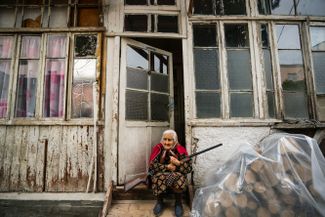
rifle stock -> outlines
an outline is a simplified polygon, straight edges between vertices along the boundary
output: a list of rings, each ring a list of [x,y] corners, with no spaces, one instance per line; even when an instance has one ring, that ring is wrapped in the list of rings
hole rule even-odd
[[[149,175],[145,174],[139,177],[129,181],[130,182],[125,183],[124,188],[124,192],[126,192],[132,189],[138,185],[142,183],[147,184],[147,180],[148,176]],[[196,156],[208,151],[209,151],[215,148],[222,146],[222,143],[215,145],[206,149],[200,151],[192,154],[181,160],[183,162],[185,162]]]

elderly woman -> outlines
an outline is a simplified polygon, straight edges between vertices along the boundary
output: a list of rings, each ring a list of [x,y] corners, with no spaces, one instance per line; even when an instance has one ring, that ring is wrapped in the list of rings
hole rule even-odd
[[[153,210],[154,214],[158,216],[162,213],[164,206],[163,197],[166,192],[171,192],[175,194],[175,213],[176,217],[179,217],[183,215],[183,209],[181,200],[182,196],[182,192],[186,190],[187,185],[187,181],[186,174],[192,171],[191,161],[181,161],[188,155],[186,149],[178,143],[177,135],[174,130],[167,130],[162,133],[162,138],[159,144],[158,144],[153,147],[149,162],[149,174],[151,177],[153,194],[157,197],[157,202]]]

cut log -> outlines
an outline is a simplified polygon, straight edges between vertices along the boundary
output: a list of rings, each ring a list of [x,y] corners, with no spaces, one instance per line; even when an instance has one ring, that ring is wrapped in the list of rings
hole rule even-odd
[[[258,193],[263,194],[266,190],[266,189],[265,185],[261,182],[256,182],[254,185],[254,191]]]
[[[227,208],[231,206],[233,202],[231,197],[230,193],[226,191],[222,191],[218,197],[218,198],[220,202],[223,207]]]
[[[255,173],[251,170],[248,169],[245,173],[245,174],[244,178],[247,184],[254,184],[256,181],[256,177]]]
[[[225,187],[229,190],[232,191],[236,191],[237,187],[238,175],[237,175],[233,173],[232,173],[225,178],[226,179],[224,183]]]
[[[234,201],[236,205],[240,208],[246,208],[247,206],[247,196],[244,194],[239,194],[234,196]]]
[[[226,215],[226,217],[240,217],[240,212],[238,208],[233,206],[232,206],[228,208],[227,208],[225,213]]]
[[[257,210],[257,217],[270,217],[271,215],[269,211],[265,208],[263,207],[259,207]]]
[[[222,209],[220,202],[215,198],[215,194],[210,194],[207,200],[205,205],[204,212],[205,216],[210,217],[218,216]]]
[[[280,217],[295,217],[295,213],[292,209],[288,208],[284,210],[283,210],[280,215]]]
[[[268,207],[269,212],[272,214],[278,214],[280,212],[281,208],[281,206],[278,200],[274,199],[269,199],[271,200],[267,201]]]
[[[254,172],[259,173],[259,172],[262,168],[264,166],[264,162],[260,159],[256,159],[258,160],[253,161],[250,166],[250,167]]]

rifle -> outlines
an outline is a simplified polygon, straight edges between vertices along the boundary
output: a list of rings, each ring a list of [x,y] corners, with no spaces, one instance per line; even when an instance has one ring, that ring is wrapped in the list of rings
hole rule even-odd
[[[147,184],[148,182],[148,175],[146,172],[145,174],[135,179],[131,180],[124,185],[124,192],[126,192],[132,189],[138,185],[142,183]],[[192,154],[182,159],[181,162],[185,162],[190,160],[192,158],[196,156],[211,150],[216,148],[222,146],[222,143],[215,145],[206,149],[200,151]]]

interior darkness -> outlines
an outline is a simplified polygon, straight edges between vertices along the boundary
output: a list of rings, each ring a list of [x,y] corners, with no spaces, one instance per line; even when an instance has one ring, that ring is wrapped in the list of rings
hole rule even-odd
[[[183,73],[182,50],[182,45],[180,39],[163,39],[141,38],[134,38],[132,39],[152,46],[172,53],[173,55],[173,69],[174,91],[174,102],[175,130],[178,135],[179,143],[185,146],[185,127],[184,104],[184,96],[183,77]]]

